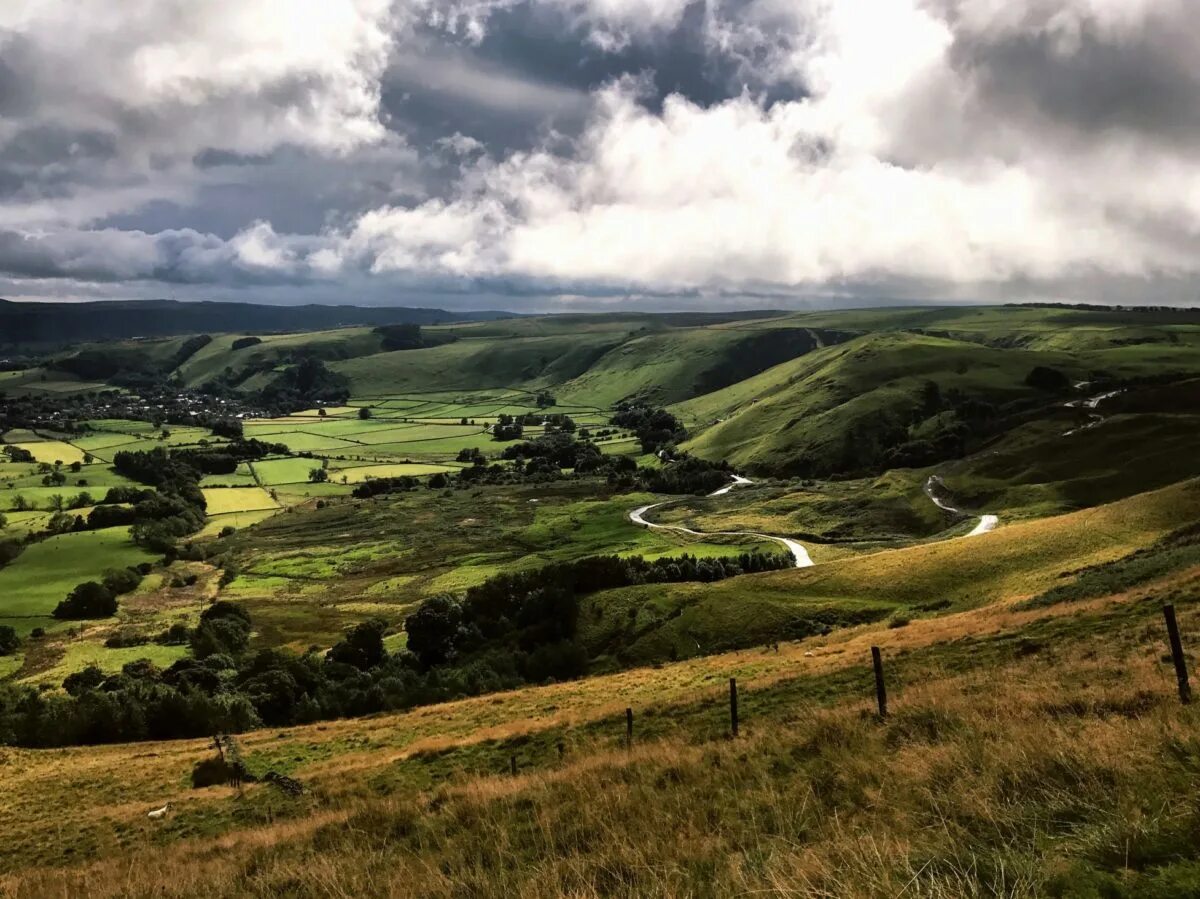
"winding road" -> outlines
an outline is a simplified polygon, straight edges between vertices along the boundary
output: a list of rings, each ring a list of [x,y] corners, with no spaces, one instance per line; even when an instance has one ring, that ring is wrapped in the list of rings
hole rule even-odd
[[[1066,408],[1085,410],[1088,416],[1088,422],[1063,432],[1062,436],[1067,437],[1085,430],[1095,427],[1104,421],[1105,417],[1096,411],[1100,403],[1122,393],[1122,389],[1118,389],[1087,398],[1072,400],[1062,404]],[[1080,390],[1087,382],[1082,382],[1075,387]]]
[[[948,504],[937,495],[935,488],[946,490],[945,485],[941,478],[936,475],[931,475],[925,484],[924,491],[931,501],[940,508],[953,514],[966,515],[964,511]],[[987,533],[994,529],[999,524],[999,517],[993,514],[982,515],[974,530],[963,536],[971,537]]]
[[[630,511],[629,518],[634,524],[652,529],[673,531],[699,537],[722,536],[748,536],[780,543],[786,548],[793,559],[797,568],[809,567],[814,564],[806,548],[800,543],[789,538],[752,532],[728,531],[704,533],[683,526],[658,524],[647,520],[644,516],[652,510],[679,502],[681,500],[669,500],[663,502],[640,506]],[[733,481],[709,495],[713,497],[725,495],[737,487],[752,484],[751,480],[734,474]]]

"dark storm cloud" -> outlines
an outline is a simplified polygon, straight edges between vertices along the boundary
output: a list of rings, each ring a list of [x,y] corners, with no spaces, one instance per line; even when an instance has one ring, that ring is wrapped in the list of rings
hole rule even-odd
[[[950,52],[953,65],[972,79],[984,109],[1006,117],[1016,116],[1034,120],[1038,125],[1069,129],[1092,137],[1108,132],[1121,131],[1194,147],[1200,142],[1200,39],[1193,23],[1161,14],[1150,16],[1141,26],[1119,35],[1103,32],[1096,20],[1081,20],[1075,33],[1065,35],[1046,28],[995,37],[984,34],[959,34]]]
[[[155,0],[116,29],[103,4],[30,3],[16,14],[0,0],[0,274],[58,296],[82,284],[109,295],[161,285],[191,295],[252,290],[257,297],[383,302],[443,294],[456,304],[485,293],[526,309],[574,303],[733,304],[774,297],[787,306],[802,289],[874,302],[890,296],[1025,297],[1131,294],[1138,280],[1170,294],[1200,270],[1200,35],[1187,0],[895,0],[875,5],[844,0],[292,0],[322,23],[319,30],[261,28],[279,13],[276,0]]]
[[[746,58],[714,44],[709,29],[710,4],[700,0],[687,6],[678,20],[668,28],[633,32],[620,47],[603,49],[595,43],[591,26],[578,20],[566,9],[527,1],[493,11],[481,41],[448,41],[444,33],[430,28],[420,29],[417,40],[397,51],[384,81],[383,105],[393,128],[424,147],[453,132],[472,136],[494,154],[533,147],[551,130],[572,136],[582,128],[591,109],[590,93],[623,76],[640,77],[643,103],[657,112],[668,95],[679,95],[703,108],[737,96],[745,89],[764,95],[768,103],[802,96],[802,91],[790,82],[767,79]],[[759,47],[757,62],[762,62],[770,49],[780,50],[788,43],[782,32],[774,38],[775,48]]]

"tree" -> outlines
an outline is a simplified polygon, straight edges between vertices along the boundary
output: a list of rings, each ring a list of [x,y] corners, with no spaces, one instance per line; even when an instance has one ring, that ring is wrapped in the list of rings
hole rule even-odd
[[[372,413],[370,408],[364,406],[359,408],[358,413],[358,418],[361,420],[367,420],[372,417]]]
[[[2,513],[0,513],[0,531],[7,527],[8,521],[6,516]]]
[[[94,499],[90,493],[83,491],[70,499],[68,503],[69,508],[74,509],[79,509],[95,505]]]
[[[24,543],[16,539],[10,538],[6,539],[0,539],[0,568],[8,564],[18,557],[24,549]]]
[[[335,645],[327,654],[327,659],[332,662],[347,664],[363,671],[380,665],[386,657],[383,642],[383,636],[388,624],[380,618],[372,618],[351,628],[344,639]]]
[[[1049,392],[1062,392],[1069,388],[1071,383],[1069,377],[1061,371],[1045,366],[1037,366],[1030,371],[1025,380],[1026,385],[1038,390]]]
[[[20,641],[13,627],[6,625],[0,625],[0,656],[12,655],[20,647]]]
[[[79,473],[82,469],[82,463],[78,460],[72,462],[69,467],[73,473]]]
[[[439,595],[423,601],[417,610],[406,618],[405,623],[409,650],[415,654],[422,665],[427,668],[444,663],[453,655],[456,637],[463,619],[461,604],[454,596]]]
[[[234,656],[244,651],[248,644],[251,630],[250,616],[241,605],[225,601],[218,601],[203,612],[199,626],[192,634],[191,643],[194,656],[198,659],[204,659],[218,654]]]
[[[52,614],[55,618],[69,620],[95,619],[109,617],[116,613],[118,605],[115,595],[103,585],[93,580],[77,585],[66,598],[57,605]]]
[[[312,483],[326,483],[329,479],[329,475],[327,470],[323,468],[314,468],[309,471],[308,479]]]

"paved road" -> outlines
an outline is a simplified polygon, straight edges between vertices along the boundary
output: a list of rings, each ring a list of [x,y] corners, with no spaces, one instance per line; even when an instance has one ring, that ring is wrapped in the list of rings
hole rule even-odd
[[[652,510],[679,502],[677,499],[641,506],[630,511],[629,518],[635,524],[648,528],[673,531],[699,537],[718,536],[750,536],[780,543],[788,550],[798,568],[809,567],[814,564],[806,548],[798,542],[789,538],[751,532],[724,532],[704,533],[683,526],[658,524],[647,520],[644,516]],[[723,496],[737,487],[752,484],[751,480],[733,474],[733,482],[713,492],[710,496]]]

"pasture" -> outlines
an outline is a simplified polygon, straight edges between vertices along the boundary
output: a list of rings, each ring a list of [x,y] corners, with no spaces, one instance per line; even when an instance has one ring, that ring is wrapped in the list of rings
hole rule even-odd
[[[106,569],[130,566],[149,561],[155,561],[157,557],[134,545],[129,539],[126,527],[59,535],[31,545],[12,563],[0,570],[0,623],[9,624],[24,633],[37,626],[49,627],[58,624],[50,616],[55,606],[79,583],[89,580],[98,580]]]

